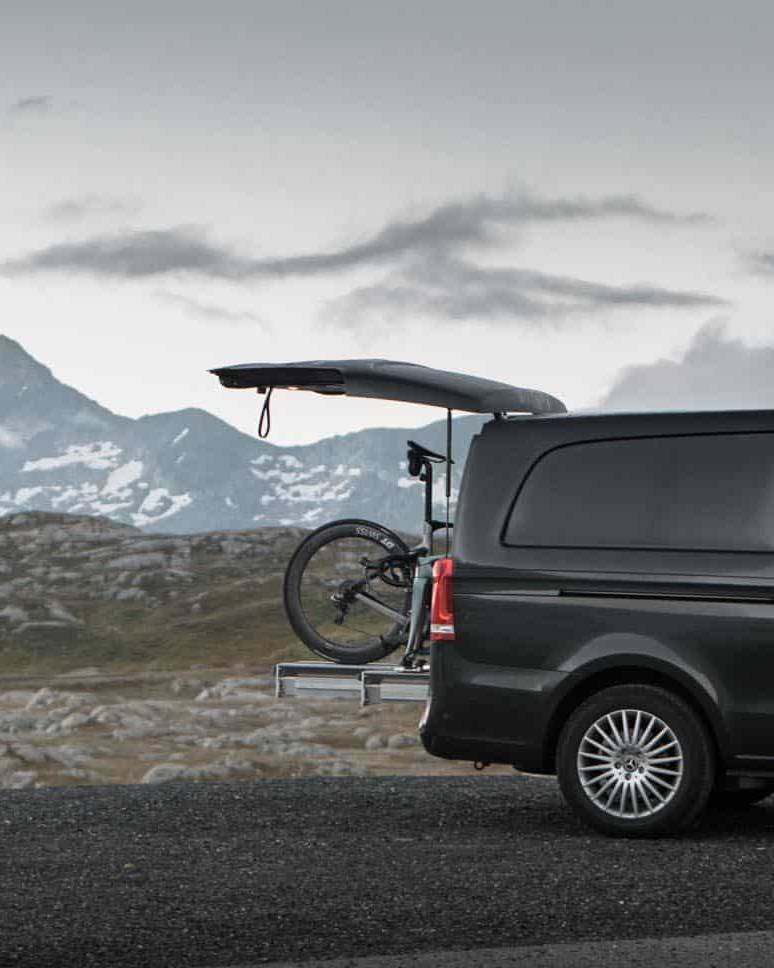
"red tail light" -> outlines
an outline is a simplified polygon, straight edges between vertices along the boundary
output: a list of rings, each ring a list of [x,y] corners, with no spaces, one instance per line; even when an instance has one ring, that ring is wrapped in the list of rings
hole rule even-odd
[[[433,566],[433,581],[431,607],[430,639],[434,641],[455,640],[453,600],[453,580],[454,564],[452,558],[443,558],[436,561]]]

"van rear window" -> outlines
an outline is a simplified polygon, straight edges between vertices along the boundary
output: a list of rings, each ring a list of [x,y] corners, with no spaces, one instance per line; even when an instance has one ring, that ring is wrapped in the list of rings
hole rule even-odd
[[[746,551],[774,551],[774,433],[653,437],[599,441],[565,445],[547,453],[534,465],[520,489],[505,527],[504,544],[519,546]]]

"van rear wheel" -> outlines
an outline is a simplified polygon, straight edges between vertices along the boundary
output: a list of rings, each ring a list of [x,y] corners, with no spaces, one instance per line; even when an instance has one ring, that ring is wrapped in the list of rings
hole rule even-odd
[[[714,781],[714,756],[705,725],[687,703],[664,688],[634,683],[607,688],[587,699],[570,715],[560,735],[557,751],[557,774],[565,800],[583,820],[607,835],[634,837],[657,836],[679,832],[695,821],[707,803]]]

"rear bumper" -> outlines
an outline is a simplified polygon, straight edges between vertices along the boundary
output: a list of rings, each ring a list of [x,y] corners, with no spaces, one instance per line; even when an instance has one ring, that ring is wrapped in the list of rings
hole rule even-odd
[[[571,686],[576,677],[562,672],[495,666],[472,662],[463,657],[453,643],[437,643],[432,648],[430,696],[420,726],[420,736],[425,749],[432,755],[444,758],[510,764],[529,772],[551,772],[552,766],[546,754],[546,738],[550,721],[558,703]]]

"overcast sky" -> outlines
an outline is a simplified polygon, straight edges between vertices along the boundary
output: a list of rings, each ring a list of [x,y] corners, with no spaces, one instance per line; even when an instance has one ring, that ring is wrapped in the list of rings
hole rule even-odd
[[[0,327],[67,381],[121,414],[203,406],[248,431],[256,423],[256,401],[248,392],[224,391],[205,370],[224,363],[366,356],[408,359],[551,391],[575,407],[630,401],[650,372],[676,384],[670,360],[685,360],[724,380],[725,360],[756,403],[745,362],[774,342],[770,307],[774,289],[774,223],[772,219],[774,8],[770,3],[476,0],[262,2],[258,0],[97,2],[28,0],[0,12]],[[274,440],[294,443],[365,426],[426,423],[435,413],[406,406],[287,395],[274,404]],[[769,369],[751,367],[765,393]]]

